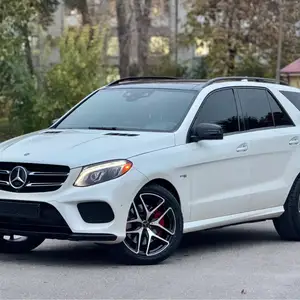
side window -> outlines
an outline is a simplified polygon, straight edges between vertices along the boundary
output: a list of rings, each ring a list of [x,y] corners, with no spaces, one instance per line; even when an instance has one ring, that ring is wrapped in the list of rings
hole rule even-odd
[[[296,92],[286,91],[279,91],[297,108],[300,112],[300,93]]]
[[[203,123],[211,123],[220,125],[223,129],[224,133],[230,133],[239,131],[239,127],[238,116],[235,98],[232,89],[227,89],[218,91],[217,91],[208,96],[204,101],[205,101],[196,120],[196,124]]]
[[[245,125],[247,130],[257,129],[262,128],[274,127],[273,117],[269,102],[268,100],[266,91],[264,89],[246,88],[239,88],[235,90],[237,90],[239,98],[241,102],[242,110],[243,112]]]
[[[283,111],[277,102],[272,95],[268,92],[267,93],[268,97],[271,108],[274,118],[275,126],[286,126],[293,125],[293,124],[290,118],[287,114],[287,113]]]

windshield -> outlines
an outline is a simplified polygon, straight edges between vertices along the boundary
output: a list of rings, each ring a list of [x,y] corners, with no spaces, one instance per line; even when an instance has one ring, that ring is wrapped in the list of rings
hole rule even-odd
[[[198,92],[196,91],[168,89],[122,88],[116,89],[108,89],[100,90],[93,95],[79,106],[64,119],[55,127],[62,129],[91,129],[124,130],[147,131],[162,131],[171,132],[177,129],[181,124],[193,102]]]

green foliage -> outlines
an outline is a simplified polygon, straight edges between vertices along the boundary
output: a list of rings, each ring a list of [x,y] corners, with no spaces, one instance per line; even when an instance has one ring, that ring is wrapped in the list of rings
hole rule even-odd
[[[187,69],[185,73],[185,77],[193,79],[206,79],[208,76],[208,67],[207,62],[205,57],[194,58],[190,63],[190,65]]]
[[[280,7],[278,1],[244,0],[230,0],[226,1],[206,0],[191,0],[187,1],[190,8],[186,25],[186,32],[180,38],[183,44],[188,45],[196,45],[200,41],[205,44],[209,45],[209,53],[206,59],[208,66],[208,71],[209,77],[235,75],[246,72],[250,72],[250,74],[274,74],[275,70],[277,51],[277,46],[279,27],[279,10],[284,10],[284,20],[283,29],[284,33],[283,56],[283,61],[290,61],[296,58],[299,49],[299,40],[296,35],[296,24],[300,18],[300,0],[296,0],[284,1],[284,6]],[[269,67],[265,70],[265,66]]]
[[[16,56],[9,57],[5,60],[1,61],[1,77],[3,81],[1,83],[1,91],[2,101],[5,106],[9,106],[9,120],[13,131],[19,133],[24,133],[32,131],[36,128],[36,119],[33,110],[38,94],[38,89],[35,77],[31,75],[23,56]]]
[[[38,21],[42,25],[45,27],[49,25],[52,20],[52,16],[56,9],[59,2],[58,0],[6,0],[2,0],[0,10],[0,21],[1,25],[5,24],[9,24],[14,30],[18,30],[29,23],[34,21]]]
[[[100,31],[94,27],[93,34],[93,40],[90,40],[90,27],[86,26],[80,29],[70,30],[64,33],[59,42],[60,56],[60,63],[55,65],[46,73],[43,87],[44,91],[42,97],[37,103],[35,109],[38,116],[43,122],[42,124],[45,126],[49,125],[52,119],[59,117],[63,114],[79,101],[91,92],[105,83],[107,74],[104,66],[103,57],[103,47],[105,30]]]
[[[150,76],[160,76],[183,77],[186,71],[186,69],[183,65],[174,63],[174,62],[171,57],[172,56],[162,56],[161,58],[157,58],[154,60],[156,61],[151,64],[151,68],[148,68],[147,74],[145,75]]]

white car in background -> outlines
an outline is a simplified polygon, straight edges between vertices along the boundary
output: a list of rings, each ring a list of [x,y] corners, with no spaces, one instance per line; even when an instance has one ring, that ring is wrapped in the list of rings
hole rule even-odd
[[[300,240],[300,110],[300,90],[267,79],[242,77],[217,78],[206,82],[158,77],[121,79],[93,92],[47,129],[11,139],[0,144],[0,252],[18,253],[30,251],[37,247],[46,239],[89,241],[111,244],[117,258],[131,264],[153,264],[163,261],[176,250],[184,233],[254,221],[273,220],[277,231],[284,240]]]

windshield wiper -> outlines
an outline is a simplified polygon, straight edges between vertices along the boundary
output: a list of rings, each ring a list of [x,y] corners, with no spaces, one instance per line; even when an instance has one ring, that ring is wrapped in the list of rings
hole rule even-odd
[[[88,129],[95,130],[113,130],[111,131],[118,130],[124,130],[124,129],[116,127],[88,127]]]

